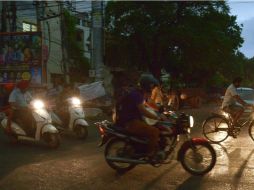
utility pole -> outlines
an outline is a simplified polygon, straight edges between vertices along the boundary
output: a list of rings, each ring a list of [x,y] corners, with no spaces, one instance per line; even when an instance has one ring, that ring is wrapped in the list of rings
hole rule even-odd
[[[63,71],[65,79],[65,82],[69,83],[69,69],[66,57],[66,41],[65,43],[66,36],[64,22],[65,24],[64,19],[64,13],[63,2],[59,2],[60,8],[60,14],[61,30],[61,40],[62,46],[61,44],[62,48],[62,59]]]
[[[102,70],[104,65],[103,62],[103,51],[104,53],[103,46],[103,1],[92,1],[92,69],[95,70],[95,80],[97,80],[97,81],[102,79]]]
[[[11,2],[10,3],[10,7],[11,5],[10,11],[9,11],[11,15],[11,22],[10,31],[12,32],[16,32],[17,27],[16,25],[16,21],[17,17],[16,12],[17,12],[16,3],[17,2],[13,1]]]
[[[9,2],[4,1],[0,2],[2,3],[2,8],[1,12],[2,10],[1,15],[2,13],[1,18],[1,32],[6,32],[7,30],[7,3]]]
[[[39,8],[40,2],[39,1],[35,1],[36,10],[36,14],[37,26],[37,31],[41,32],[41,26],[40,17],[40,15],[41,17]]]

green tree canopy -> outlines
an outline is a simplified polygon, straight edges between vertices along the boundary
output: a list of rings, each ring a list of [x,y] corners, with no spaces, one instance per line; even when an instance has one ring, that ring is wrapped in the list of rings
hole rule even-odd
[[[231,76],[230,70],[237,65],[232,66],[233,60],[237,57],[238,49],[243,42],[241,35],[241,27],[236,22],[236,16],[229,16],[229,8],[225,1],[213,1],[195,2],[182,1],[174,2],[170,1],[152,2],[133,2],[123,2],[113,1],[107,3],[106,12],[106,64],[111,66],[134,67],[144,70],[149,70],[157,76],[159,75],[161,68],[165,68],[173,77],[177,78],[182,75],[184,82],[191,82],[201,86],[205,84],[217,71],[224,75]]]

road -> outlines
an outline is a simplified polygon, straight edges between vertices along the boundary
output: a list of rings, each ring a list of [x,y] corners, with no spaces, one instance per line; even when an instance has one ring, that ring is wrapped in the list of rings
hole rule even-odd
[[[237,139],[229,138],[224,142],[219,145],[213,145],[216,150],[217,156],[217,162],[215,168],[208,174],[202,177],[190,176],[175,159],[168,165],[164,165],[159,168],[155,168],[147,165],[142,165],[123,175],[120,175],[108,167],[103,157],[103,148],[98,148],[99,136],[97,129],[92,125],[89,129],[89,138],[85,141],[81,141],[76,139],[70,135],[62,137],[62,143],[58,150],[50,150],[41,144],[24,143],[17,145],[10,144],[1,130],[0,135],[0,189],[5,190],[91,190],[109,189],[116,190],[147,190],[151,189],[166,190],[217,190],[221,189],[226,190],[252,190],[254,186],[254,152],[253,148],[254,142],[248,137],[246,129],[243,130]],[[191,110],[185,110],[194,115],[196,119],[196,124],[193,131],[193,136],[202,136],[200,124],[203,120],[214,109],[214,106],[206,105],[199,109]]]

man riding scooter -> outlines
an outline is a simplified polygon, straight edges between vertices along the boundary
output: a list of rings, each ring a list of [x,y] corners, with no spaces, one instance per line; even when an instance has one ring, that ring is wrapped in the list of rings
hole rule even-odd
[[[56,100],[56,102],[57,112],[60,117],[60,118],[63,122],[63,125],[68,125],[69,118],[68,107],[67,99],[78,95],[76,91],[73,88],[71,84],[65,84],[64,87],[63,91],[60,93]]]
[[[52,121],[54,125],[56,125],[58,129],[62,131],[74,133],[78,138],[79,139],[86,139],[86,138],[88,134],[88,126],[89,126],[85,119],[85,113],[83,109],[82,101],[79,94],[78,89],[74,89],[71,85],[67,84],[68,85],[65,85],[64,89],[56,100],[56,109],[51,110],[50,113],[52,117]]]
[[[32,113],[30,109],[28,109],[28,105],[27,98],[28,94],[26,94],[26,92],[29,86],[29,81],[23,80],[18,83],[11,93],[9,97],[9,102],[11,107],[10,109],[10,113],[8,119],[7,127],[6,129],[7,133],[11,133],[11,128],[10,126],[11,120],[14,120],[22,126],[22,128],[26,131],[28,135],[32,135],[33,134],[33,130],[32,126],[33,118]]]

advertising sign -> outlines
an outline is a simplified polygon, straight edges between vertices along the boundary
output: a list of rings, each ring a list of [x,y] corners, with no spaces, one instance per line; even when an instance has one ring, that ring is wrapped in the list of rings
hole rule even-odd
[[[17,82],[21,80],[31,80],[31,84],[40,85],[42,81],[41,76],[41,70],[42,66],[41,62],[42,56],[42,47],[41,32],[21,32],[19,33],[0,33],[0,83],[13,83]]]

